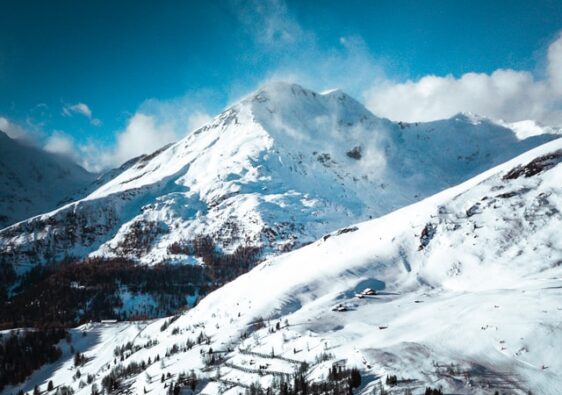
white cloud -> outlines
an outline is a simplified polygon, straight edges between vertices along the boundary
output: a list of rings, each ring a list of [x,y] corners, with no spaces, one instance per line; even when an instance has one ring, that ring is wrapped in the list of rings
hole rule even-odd
[[[532,119],[548,124],[562,124],[562,34],[558,35],[547,50],[545,77],[539,78],[527,71],[500,69],[490,73],[467,73],[459,77],[428,75],[417,80],[395,81],[388,78],[384,70],[389,68],[386,60],[375,58],[365,42],[358,36],[342,36],[328,48],[324,42],[321,46],[315,33],[300,24],[283,0],[263,0],[265,1],[235,2],[233,11],[259,48],[254,59],[256,63],[262,62],[261,51],[267,51],[276,58],[276,66],[265,75],[249,84],[245,82],[233,84],[231,98],[238,98],[259,85],[275,80],[295,82],[319,91],[331,88],[341,88],[352,95],[363,98],[367,107],[378,115],[395,120],[412,121],[426,121],[447,118],[459,112],[471,112],[511,122]]]
[[[547,69],[549,77],[549,81],[554,92],[558,95],[562,95],[562,33],[560,33],[557,39],[549,46],[548,51],[547,58],[548,64]]]
[[[4,117],[0,117],[0,130],[4,131],[12,138],[20,140],[27,144],[51,153],[65,156],[88,169],[84,164],[85,158],[79,154],[80,147],[76,145],[72,137],[61,131],[54,131],[50,134],[39,128],[35,124],[28,121],[26,127],[24,127]]]
[[[19,124],[8,118],[0,115],[0,129],[11,137],[25,140],[29,143],[48,152],[66,156],[90,171],[99,172],[115,167],[134,157],[144,154],[149,154],[167,144],[179,140],[212,119],[207,110],[210,103],[217,103],[218,91],[201,89],[176,98],[166,100],[150,99],[141,104],[134,114],[129,116],[123,128],[114,132],[115,143],[101,143],[93,135],[84,142],[78,141],[78,137],[59,130],[47,128],[46,123],[39,123],[29,114],[25,124]],[[99,126],[103,123],[94,116],[92,109],[84,101],[73,104],[67,104],[62,107],[62,115],[66,117],[85,117],[93,126]],[[33,108],[33,115],[42,121],[47,117],[45,104],[40,104]]]
[[[84,103],[80,102],[75,104],[69,105],[64,105],[62,111],[64,116],[72,117],[75,113],[83,116],[90,120],[90,123],[95,126],[101,126],[102,122],[100,119],[93,117],[92,111],[88,105]]]
[[[66,156],[91,172],[100,172],[110,168],[119,166],[126,161],[134,157],[144,154],[149,154],[167,144],[181,139],[210,120],[211,116],[204,110],[203,99],[212,96],[213,92],[201,91],[174,99],[163,101],[152,99],[145,101],[134,114],[130,116],[125,127],[115,133],[115,145],[108,146],[91,139],[84,143],[77,143],[72,136],[60,130],[46,131],[43,127],[32,123],[24,127],[0,115],[0,130],[5,132],[11,137],[23,140],[48,152]],[[71,115],[75,113],[88,117],[92,113],[87,106],[64,106],[64,111]],[[95,122],[96,118],[91,117],[91,123]]]
[[[176,141],[181,137],[171,122],[159,122],[156,116],[138,112],[129,118],[126,128],[116,133],[116,144],[112,147],[104,146],[93,140],[79,144],[69,135],[61,131],[55,131],[45,138],[39,140],[44,142],[41,146],[45,151],[55,154],[63,155],[73,160],[86,169],[93,172],[101,172],[109,168],[116,167],[120,165],[131,158],[150,153],[167,144]],[[189,121],[198,123],[204,119],[205,114],[201,113]],[[0,126],[7,120],[0,117]]]
[[[68,116],[72,116],[74,114],[80,114],[88,118],[92,118],[92,112],[88,105],[84,103],[78,103],[76,104],[70,105],[66,105],[63,107],[63,111],[64,115]]]
[[[119,165],[127,160],[140,155],[150,153],[166,144],[177,140],[178,136],[173,128],[170,124],[158,124],[154,116],[139,113],[131,117],[127,126],[122,132],[117,135],[117,143],[114,150],[106,160],[112,165]]]
[[[90,122],[92,125],[97,127],[102,125],[102,121],[100,119],[96,118],[92,118]]]
[[[378,115],[401,121],[427,121],[446,118],[460,112],[471,112],[497,119],[508,121],[518,121],[526,119],[533,119],[549,124],[562,122],[562,34],[549,47],[547,57],[547,76],[543,79],[536,79],[530,72],[507,69],[499,69],[490,74],[482,73],[467,73],[458,78],[451,76],[425,76],[416,81],[396,82],[387,81],[376,84],[365,93],[366,105]]]
[[[48,152],[64,155],[69,157],[73,159],[77,159],[77,154],[75,148],[73,139],[65,133],[59,131],[55,131],[52,135],[47,138],[44,148]]]
[[[97,144],[90,144],[84,145],[80,144],[76,144],[72,136],[58,130],[53,131],[49,134],[39,126],[28,120],[25,127],[12,121],[5,117],[0,116],[0,130],[6,132],[10,137],[24,142],[29,145],[33,146],[53,154],[63,155],[90,171],[96,172],[102,170],[106,167],[100,163],[102,148]]]
[[[0,117],[0,130],[6,133],[10,137],[16,139],[29,139],[29,133],[25,129],[18,125],[10,121],[4,117]]]
[[[98,163],[95,167],[99,169],[118,166],[132,158],[144,154],[149,154],[167,144],[177,141],[211,120],[211,116],[203,110],[196,110],[196,105],[188,105],[195,99],[191,96],[163,102],[152,99],[143,104],[139,110],[130,118],[126,127],[117,134],[115,147],[111,150],[107,150],[101,154]],[[96,151],[89,148],[89,156]]]

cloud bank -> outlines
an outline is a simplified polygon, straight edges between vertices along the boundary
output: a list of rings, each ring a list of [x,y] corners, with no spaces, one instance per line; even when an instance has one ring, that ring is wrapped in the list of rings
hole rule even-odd
[[[562,34],[559,34],[553,43],[549,46],[546,59],[547,63],[545,77],[537,80],[530,72],[507,69],[499,69],[490,74],[482,73],[467,73],[457,78],[450,75],[444,76],[425,76],[415,81],[397,82],[387,81],[377,84],[368,90],[364,96],[368,108],[378,115],[392,119],[411,122],[418,121],[428,121],[446,118],[460,112],[472,112],[481,115],[510,122],[532,119],[548,124],[562,124]]]

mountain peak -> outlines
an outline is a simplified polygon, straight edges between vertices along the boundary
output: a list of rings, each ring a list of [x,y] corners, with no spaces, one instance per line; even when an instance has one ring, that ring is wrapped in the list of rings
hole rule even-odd
[[[352,106],[360,109],[364,112],[369,112],[363,105],[339,88],[325,91],[321,93],[305,88],[299,84],[280,81],[273,81],[267,83],[241,102],[263,103],[271,103],[283,107],[291,102],[295,105],[300,105],[304,102],[314,102],[321,103],[325,105],[329,105],[329,103],[338,103],[339,105]]]
[[[298,100],[298,98],[312,97],[316,97],[318,94],[295,83],[290,83],[282,81],[273,81],[265,84],[253,93],[246,99],[241,101],[244,102],[260,103],[277,102],[284,102]]]
[[[294,95],[301,94],[305,94],[305,92],[312,92],[307,89],[296,83],[289,82],[277,80],[273,81],[270,81],[261,86],[256,92],[257,95],[262,92],[277,93],[290,93]]]
[[[488,118],[484,116],[471,112],[465,111],[467,112],[460,112],[454,115],[450,118],[452,120],[461,121],[469,123],[476,125],[482,122],[490,122],[492,121]]]
[[[249,111],[252,119],[263,127],[270,135],[279,132],[299,135],[305,137],[317,136],[320,129],[325,132],[348,128],[361,123],[378,122],[379,118],[375,116],[359,102],[339,89],[319,93],[294,83],[276,81],[268,83],[251,95],[233,107],[240,112]]]

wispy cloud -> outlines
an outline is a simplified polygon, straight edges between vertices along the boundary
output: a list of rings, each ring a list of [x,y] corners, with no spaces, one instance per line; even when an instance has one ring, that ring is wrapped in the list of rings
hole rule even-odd
[[[102,122],[99,118],[94,118],[92,111],[88,105],[84,103],[80,102],[75,104],[69,105],[64,105],[62,111],[63,116],[71,117],[76,114],[81,115],[87,118],[93,126],[102,126]]]
[[[366,86],[384,78],[383,62],[373,56],[364,40],[358,35],[349,35],[341,36],[330,43],[320,42],[318,36],[313,30],[303,26],[291,12],[284,0],[262,0],[264,1],[233,2],[233,11],[240,21],[241,25],[250,36],[258,49],[255,55],[255,63],[260,62],[264,52],[276,60],[274,65],[256,81],[233,83],[231,97],[236,99],[263,84],[273,80],[280,80],[299,83],[315,90],[324,90],[332,88],[341,88],[354,95],[360,95]]]
[[[76,103],[78,104],[69,105],[65,105],[63,108],[63,114],[66,116],[72,116],[75,114],[80,114],[88,118],[92,118],[92,112],[88,105],[84,103]]]

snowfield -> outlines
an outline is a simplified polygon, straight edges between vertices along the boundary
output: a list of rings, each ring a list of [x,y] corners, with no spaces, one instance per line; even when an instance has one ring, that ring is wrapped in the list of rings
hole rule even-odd
[[[67,256],[124,256],[146,264],[155,264],[164,261],[191,263],[194,259],[170,253],[171,244],[189,242],[201,236],[210,236],[223,252],[230,253],[240,246],[260,247],[265,258],[312,242],[331,230],[383,215],[457,184],[521,153],[556,137],[556,131],[533,125],[518,124],[517,131],[483,118],[468,114],[460,114],[447,120],[415,124],[394,123],[374,116],[361,104],[339,90],[319,94],[294,84],[272,83],[229,108],[205,125],[178,142],[128,164],[88,196],[52,212],[38,216],[0,231],[0,247],[3,257],[17,264],[20,274],[33,264],[60,260]],[[528,138],[521,137],[528,126]]]
[[[123,378],[122,388],[129,387],[130,393],[163,394],[180,373],[194,371],[199,377],[197,392],[238,394],[257,381],[265,388],[306,362],[308,379],[324,379],[334,362],[345,360],[347,365],[360,368],[363,378],[359,393],[370,393],[382,387],[401,395],[408,387],[415,394],[423,393],[426,386],[442,387],[445,393],[470,394],[515,393],[560,394],[562,390],[562,237],[562,138],[543,145],[434,196],[376,219],[331,232],[312,244],[263,262],[250,272],[207,296],[195,307],[172,322],[163,319],[152,322],[86,325],[74,331],[87,333],[85,337],[77,336],[75,348],[84,352],[89,361],[79,368],[83,379],[72,379],[76,372],[71,358],[36,372],[22,388],[30,391],[35,383],[44,387],[48,376],[57,385],[69,385],[79,394],[91,394],[91,385],[79,386],[88,373],[99,388],[102,378],[117,365],[152,360],[142,372]],[[139,348],[120,362],[113,349],[130,341]],[[385,380],[388,375],[397,375],[397,386],[388,387]],[[367,288],[377,291],[374,295],[358,296]],[[205,360],[215,356],[215,365],[206,366]],[[5,395],[16,391],[19,387],[4,390]],[[111,186],[98,193],[110,193]]]

